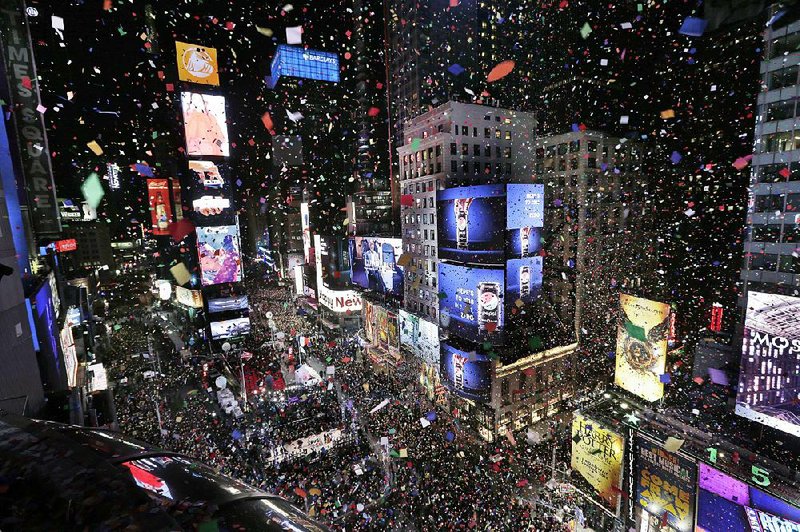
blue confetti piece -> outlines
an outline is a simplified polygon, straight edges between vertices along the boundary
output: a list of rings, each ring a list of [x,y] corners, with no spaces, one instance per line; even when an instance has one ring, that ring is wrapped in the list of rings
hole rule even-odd
[[[465,69],[458,64],[452,64],[448,69],[448,70],[452,75],[457,76],[464,72]]]
[[[687,17],[684,21],[679,30],[679,33],[688,36],[699,37],[703,35],[708,23],[707,20],[695,17]]]

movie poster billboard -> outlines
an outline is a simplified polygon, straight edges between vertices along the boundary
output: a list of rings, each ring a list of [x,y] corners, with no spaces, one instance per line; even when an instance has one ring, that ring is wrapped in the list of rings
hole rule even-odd
[[[226,157],[230,155],[229,142],[225,104],[225,97],[222,96],[192,92],[181,92],[181,96],[187,152],[188,156],[213,156]]]
[[[349,239],[349,251],[352,268],[351,278],[352,282],[366,289],[370,289],[383,294],[391,294],[400,298],[403,294],[404,268],[397,263],[402,253],[402,240],[398,238],[356,237]]]
[[[481,185],[477,186],[455,187],[437,192],[438,255],[440,259],[449,260],[472,264],[492,264],[499,265],[505,263],[505,240],[506,192],[505,185]]]
[[[696,532],[715,532],[719,531],[732,532],[783,532],[800,530],[800,509],[797,505],[786,502],[758,488],[754,487],[708,465],[700,463],[698,469],[698,486]]]
[[[250,333],[250,321],[249,317],[241,317],[232,319],[219,321],[210,323],[211,335],[212,339],[222,339],[243,336]]]
[[[647,401],[656,401],[664,396],[664,384],[662,380],[666,365],[667,341],[669,327],[670,305],[625,294],[620,294],[620,306],[618,316],[615,379],[615,384]]]
[[[576,413],[572,425],[572,439],[571,468],[583,478],[595,491],[599,501],[618,516],[621,497],[624,439],[621,435],[609,430],[593,420],[586,418],[581,414]]]
[[[217,49],[208,47],[176,41],[176,61],[178,69],[179,80],[193,83],[217,86],[219,85],[219,77],[217,59]]]
[[[748,295],[740,370],[739,384],[737,392],[735,412],[739,415],[796,436],[800,438],[800,407],[798,403],[800,392],[800,298],[750,291]]]
[[[239,229],[237,225],[228,226],[196,227],[198,253],[200,262],[202,286],[209,286],[224,283],[233,283],[242,281],[242,266],[239,239]]]
[[[400,343],[408,348],[428,366],[434,367],[438,370],[440,362],[440,345],[437,325],[434,323],[421,318],[404,310],[400,310],[399,315],[400,337]]]
[[[498,344],[503,342],[504,312],[504,289],[505,273],[504,269],[494,269],[460,266],[440,262],[439,270],[440,310],[442,326],[447,328],[449,332],[462,338],[477,342],[487,341]]]
[[[152,234],[161,236],[169,234],[169,224],[173,222],[173,215],[170,197],[170,191],[168,179],[147,179],[147,185]]]
[[[690,531],[694,522],[694,509],[696,473],[696,464],[676,454],[667,451],[660,446],[642,438],[637,438],[638,451],[636,500],[640,508],[646,510],[647,514],[666,522],[672,529],[679,531]]]
[[[463,397],[475,401],[486,402],[491,399],[492,362],[486,354],[473,351],[466,351],[444,342],[441,347],[440,362],[441,379],[450,390]]]

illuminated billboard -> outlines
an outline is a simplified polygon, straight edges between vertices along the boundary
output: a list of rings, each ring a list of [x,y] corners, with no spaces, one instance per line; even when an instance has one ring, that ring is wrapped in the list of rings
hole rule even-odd
[[[376,342],[375,329],[375,305],[369,301],[363,301],[364,325],[365,339],[370,343]]]
[[[211,299],[208,300],[208,307],[209,313],[215,313],[236,310],[245,310],[249,309],[248,297],[245,294],[240,296],[234,296],[221,298]]]
[[[155,235],[169,235],[169,224],[173,222],[173,215],[170,197],[169,183],[167,179],[147,179],[148,198],[151,222],[152,233]]]
[[[438,255],[440,259],[450,260],[467,263],[490,264],[502,264],[505,259],[505,222],[506,208],[505,185],[478,185],[480,186],[457,187],[437,192]]]
[[[181,96],[187,152],[188,156],[222,156],[226,157],[230,155],[225,105],[225,98],[221,96],[191,92],[181,92]]]
[[[593,420],[588,419],[576,412],[572,426],[571,468],[583,478],[595,491],[599,501],[616,515],[619,510],[622,482],[622,465],[624,445],[624,438],[620,435],[605,428]]]
[[[362,310],[362,300],[358,293],[350,289],[337,289],[349,285],[349,257],[344,239],[331,237],[320,237],[320,235],[314,235],[315,260],[316,268],[318,301],[324,306],[337,313],[348,313]]]
[[[800,530],[800,508],[779,499],[701,462],[698,468],[698,486],[696,532],[746,532],[793,531]]]
[[[193,308],[203,308],[203,302],[202,293],[198,290],[192,290],[179,286],[175,286],[175,291],[176,301],[181,304]]]
[[[357,237],[349,239],[349,250],[351,265],[351,280],[353,284],[385,294],[389,293],[399,297],[403,296],[404,269],[398,263],[402,250],[402,240],[398,238]]]
[[[508,260],[506,270],[506,303],[510,305],[514,304],[518,301],[528,304],[538,297],[543,283],[543,257],[539,256]]]
[[[800,363],[800,298],[749,291],[748,295],[739,379],[735,412],[739,415],[796,436],[800,438],[800,408],[797,401],[800,396],[800,373],[797,368]]]
[[[198,253],[200,261],[201,273],[201,279],[203,286],[208,286],[223,283],[233,283],[242,281],[242,268],[239,239],[239,229],[237,225],[228,226],[196,227]]]
[[[682,457],[667,451],[660,446],[638,437],[636,446],[638,449],[636,499],[639,507],[645,510],[647,514],[666,522],[673,530],[690,532],[694,521],[694,509],[696,473],[696,464]]]
[[[423,319],[413,314],[400,309],[399,313],[400,327],[400,343],[408,348],[427,365],[438,369],[440,361],[440,347],[438,327],[435,323]]]
[[[487,402],[491,397],[492,361],[485,354],[474,351],[466,352],[444,342],[441,346],[440,363],[440,369],[441,379],[450,390],[461,396],[471,400]]]
[[[311,254],[312,243],[311,243],[310,220],[309,204],[306,202],[302,202],[300,207],[302,238],[304,254],[304,259],[306,264],[314,264],[315,258]]]
[[[191,160],[188,162],[189,170],[195,174],[196,180],[195,182],[200,184],[205,188],[220,189],[225,185],[225,181],[220,171],[219,167],[216,163],[209,161]]]
[[[230,208],[231,204],[229,199],[219,196],[212,196],[206,195],[192,201],[193,210],[203,216],[214,216],[222,214],[226,210]]]
[[[267,80],[268,88],[274,88],[281,76],[303,78],[337,83],[340,81],[339,62],[338,54],[334,53],[314,50],[281,44],[277,48],[271,64],[271,72]]]
[[[176,41],[176,60],[178,71],[180,81],[184,81],[202,84],[219,86],[219,77],[217,59],[217,50],[213,48]]]
[[[535,228],[542,228],[544,220],[544,184],[509,184],[507,187],[507,200],[506,225],[508,229],[518,229],[526,227]]]
[[[249,317],[241,317],[238,318],[210,323],[211,335],[212,339],[221,339],[243,336],[250,333],[250,321]]]
[[[505,317],[504,300],[505,271],[500,269],[474,268],[441,263],[439,268],[440,314],[445,317],[441,322],[450,332],[468,340],[501,343]]]
[[[670,310],[669,305],[621,293],[618,320],[615,377],[615,384],[628,391],[648,401],[656,401],[664,396],[664,387],[661,376],[665,373]]]

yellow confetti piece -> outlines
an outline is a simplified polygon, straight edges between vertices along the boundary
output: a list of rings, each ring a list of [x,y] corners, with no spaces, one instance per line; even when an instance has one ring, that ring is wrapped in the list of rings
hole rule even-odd
[[[103,154],[103,151],[101,147],[97,142],[93,140],[88,143],[87,142],[87,147],[96,155],[98,156]]]

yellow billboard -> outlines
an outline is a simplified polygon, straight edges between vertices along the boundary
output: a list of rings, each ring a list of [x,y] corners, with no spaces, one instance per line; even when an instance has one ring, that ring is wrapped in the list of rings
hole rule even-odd
[[[655,401],[663,397],[664,391],[662,376],[665,372],[669,325],[670,305],[620,293],[620,307],[618,321],[615,378],[615,384],[647,401]]]
[[[217,58],[217,49],[176,41],[176,51],[179,80],[184,81],[201,84],[219,86],[219,78]]]
[[[578,473],[594,488],[603,504],[615,513],[619,511],[622,477],[622,464],[624,448],[624,437],[604,428],[598,423],[586,418],[580,414],[575,414],[572,426],[572,441],[571,468]]]

